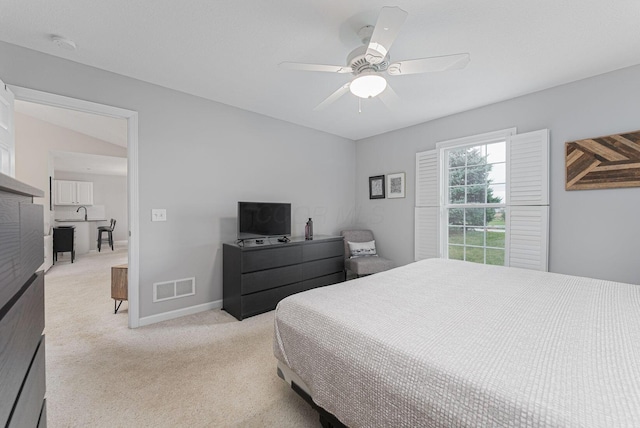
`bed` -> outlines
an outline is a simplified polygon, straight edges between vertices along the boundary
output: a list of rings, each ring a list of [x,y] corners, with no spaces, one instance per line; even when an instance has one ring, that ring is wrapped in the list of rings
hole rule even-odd
[[[278,364],[278,374],[322,412],[349,427],[478,427],[493,426],[526,427],[640,427],[640,286],[550,273],[440,259],[429,259],[371,276],[290,296],[280,302],[275,312],[274,351]]]

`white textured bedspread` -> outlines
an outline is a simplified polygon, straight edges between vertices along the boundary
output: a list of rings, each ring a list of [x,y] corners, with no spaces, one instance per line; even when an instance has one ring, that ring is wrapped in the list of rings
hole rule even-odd
[[[640,286],[563,275],[437,259],[429,259],[372,276],[296,294],[280,301],[275,313],[274,355],[302,378],[316,403],[352,427],[640,427]]]

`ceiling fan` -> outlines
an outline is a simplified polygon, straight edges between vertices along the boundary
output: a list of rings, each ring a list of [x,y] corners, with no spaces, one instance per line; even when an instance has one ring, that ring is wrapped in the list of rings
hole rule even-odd
[[[399,61],[390,63],[389,51],[398,33],[408,14],[398,7],[382,7],[375,26],[363,26],[358,33],[362,40],[364,45],[356,48],[347,57],[347,66],[342,66],[285,62],[279,63],[281,68],[292,70],[329,72],[336,73],[350,73],[354,76],[351,81],[343,85],[317,106],[314,110],[321,110],[334,102],[349,91],[359,98],[372,98],[378,96],[388,107],[397,101],[397,96],[384,77],[384,72],[392,76],[460,69],[466,67],[470,60],[470,55],[466,53]]]

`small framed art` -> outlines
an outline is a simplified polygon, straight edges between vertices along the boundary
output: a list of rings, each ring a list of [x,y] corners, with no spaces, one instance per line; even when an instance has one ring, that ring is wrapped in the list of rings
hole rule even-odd
[[[405,198],[405,173],[403,172],[401,173],[387,174],[386,188],[387,198]]]
[[[370,199],[381,199],[385,198],[385,175],[380,175],[376,176],[369,177],[369,195]]]

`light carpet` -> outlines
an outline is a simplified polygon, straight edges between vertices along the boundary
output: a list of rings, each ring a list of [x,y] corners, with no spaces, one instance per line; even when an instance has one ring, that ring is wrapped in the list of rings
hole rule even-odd
[[[127,248],[116,249],[79,256],[72,265],[66,253],[45,275],[47,402],[48,427],[320,427],[317,414],[276,375],[276,361],[272,353],[273,312],[252,317],[239,322],[222,310],[208,311],[136,329],[127,329],[127,301],[117,314],[113,314],[113,301],[110,297],[110,266],[127,263]]]

